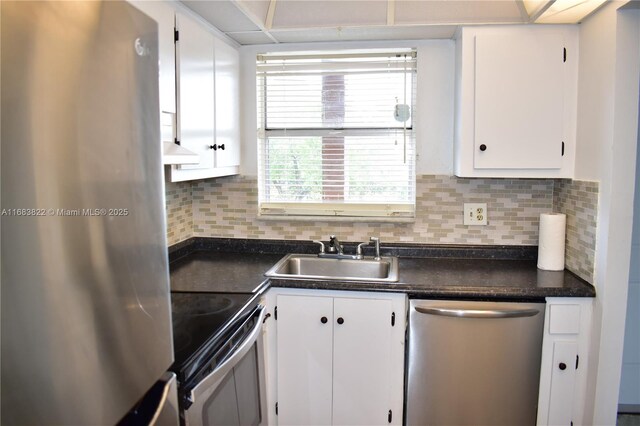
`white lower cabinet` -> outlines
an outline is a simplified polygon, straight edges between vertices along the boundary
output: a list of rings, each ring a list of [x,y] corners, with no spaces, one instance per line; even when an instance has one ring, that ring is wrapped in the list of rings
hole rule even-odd
[[[277,416],[269,416],[269,424],[291,425],[375,425],[402,424],[406,309],[406,295],[396,294],[280,289],[272,289],[271,301],[274,305],[274,317],[277,307],[277,319],[270,324],[275,326],[275,350],[268,351],[275,360],[276,373],[266,375],[275,381],[273,388],[277,405]]]
[[[313,297],[293,295],[278,295],[277,300],[277,378],[278,424],[305,425],[318,424],[327,425],[332,423],[333,345],[333,299],[329,297]],[[326,318],[326,323],[322,323],[321,318]]]
[[[585,406],[589,335],[592,306],[592,299],[582,298],[547,298],[547,304],[544,331],[537,421],[537,425],[583,425]]]

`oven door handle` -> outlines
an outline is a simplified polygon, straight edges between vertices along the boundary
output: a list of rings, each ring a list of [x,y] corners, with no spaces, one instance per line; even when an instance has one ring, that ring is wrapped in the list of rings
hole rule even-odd
[[[221,364],[212,372],[198,383],[190,392],[190,399],[194,402],[187,411],[198,412],[202,410],[200,406],[211,395],[226,376],[243,357],[248,353],[252,346],[256,341],[262,329],[263,322],[266,315],[266,308],[262,305],[256,325],[247,337],[228,359]],[[198,398],[194,397],[198,394]]]

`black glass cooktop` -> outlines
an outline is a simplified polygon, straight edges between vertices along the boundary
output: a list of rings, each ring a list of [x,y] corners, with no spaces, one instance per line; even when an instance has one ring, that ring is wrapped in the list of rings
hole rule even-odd
[[[228,334],[233,332],[233,325],[244,320],[258,303],[258,296],[250,293],[218,293],[186,292],[171,292],[174,349],[175,361],[172,369],[182,382],[188,380],[211,356],[225,342],[225,338]]]

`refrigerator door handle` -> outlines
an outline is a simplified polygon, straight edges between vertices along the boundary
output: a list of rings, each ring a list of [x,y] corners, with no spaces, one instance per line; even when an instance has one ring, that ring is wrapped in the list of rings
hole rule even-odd
[[[459,309],[435,307],[429,307],[415,306],[416,311],[422,314],[464,318],[477,318],[484,319],[530,317],[538,314],[540,310],[534,309],[501,309],[497,310],[491,309],[487,310],[481,309]]]

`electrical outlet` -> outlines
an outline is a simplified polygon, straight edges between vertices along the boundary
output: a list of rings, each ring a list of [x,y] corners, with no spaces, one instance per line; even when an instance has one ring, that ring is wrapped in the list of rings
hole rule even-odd
[[[487,203],[464,203],[464,225],[487,225]]]

